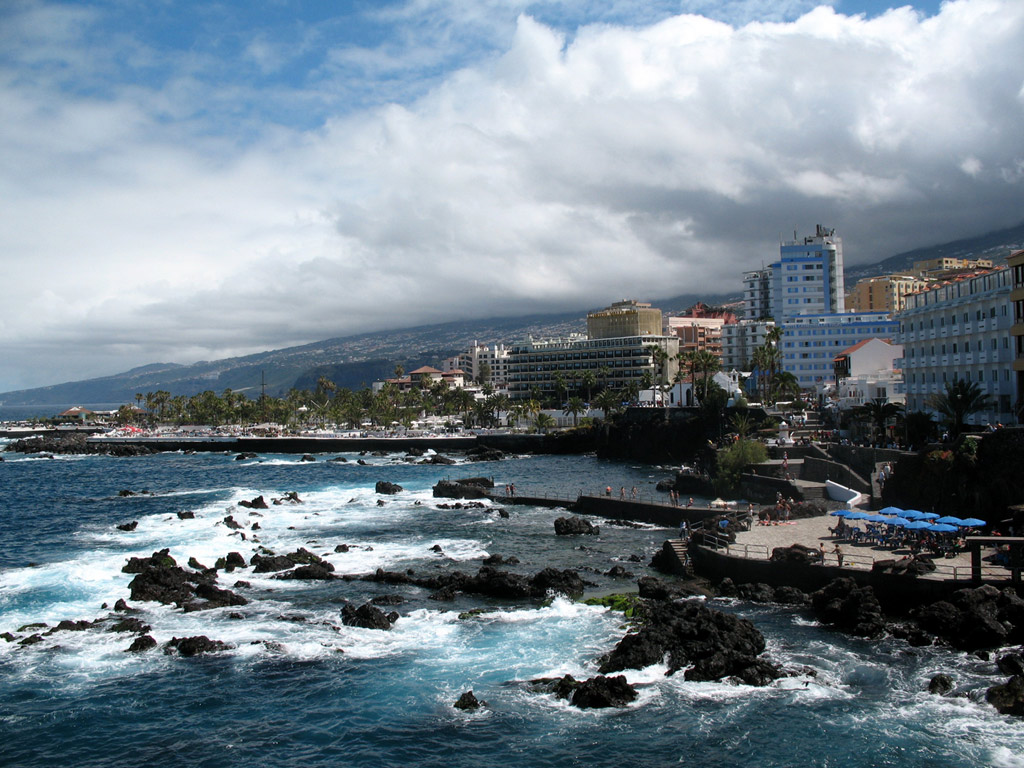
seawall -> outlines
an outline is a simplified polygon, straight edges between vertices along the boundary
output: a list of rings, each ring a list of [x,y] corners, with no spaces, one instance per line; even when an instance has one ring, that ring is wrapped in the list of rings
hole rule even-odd
[[[472,435],[468,436],[390,437],[321,437],[299,436],[273,437],[222,437],[208,436],[186,437],[89,437],[90,444],[124,444],[145,446],[157,451],[242,452],[303,454],[372,451],[403,452],[414,448],[425,450],[431,449],[439,453],[470,450],[481,446],[495,448],[512,453],[525,453],[544,452],[544,435]]]

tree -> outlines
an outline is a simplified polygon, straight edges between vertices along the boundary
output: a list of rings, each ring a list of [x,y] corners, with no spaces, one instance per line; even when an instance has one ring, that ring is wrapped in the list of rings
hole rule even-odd
[[[592,390],[597,383],[597,377],[593,370],[588,369],[581,374],[580,383],[587,393],[587,402],[593,402]]]
[[[982,392],[978,382],[969,382],[959,379],[954,382],[946,385],[945,392],[934,396],[929,399],[929,406],[939,414],[949,426],[951,438],[955,439],[963,430],[967,418],[971,415],[991,409],[993,405],[993,398]]]
[[[739,436],[739,440],[745,440],[749,434],[754,430],[754,421],[748,413],[740,413],[738,412],[733,414],[730,420],[730,424]]]
[[[549,413],[541,412],[537,414],[535,421],[535,425],[538,430],[545,433],[551,428],[555,426],[556,422],[554,418]]]
[[[394,372],[395,378],[399,379],[403,377],[405,370],[403,365],[399,363],[395,365]]]
[[[597,396],[595,400],[594,405],[602,410],[607,418],[611,416],[618,411],[621,405],[621,395],[612,389],[603,389]]]
[[[887,425],[890,420],[898,418],[903,409],[899,404],[888,402],[886,398],[875,398],[854,409],[853,416],[870,424],[872,428],[872,441],[878,443],[884,443]]]
[[[767,448],[759,441],[740,439],[717,453],[717,463],[716,489],[722,494],[733,494],[739,489],[740,477],[746,467],[751,465],[763,463],[767,460]]]
[[[492,373],[490,364],[485,361],[481,361],[479,367],[479,372],[477,376],[477,383],[481,385],[489,385]]]
[[[555,391],[555,401],[559,406],[563,401],[562,392],[566,390],[566,382],[564,374],[560,371],[556,371],[552,377],[552,381]]]
[[[690,354],[690,363],[695,374],[700,372],[701,376],[701,381],[698,395],[701,400],[705,398],[711,376],[720,370],[721,364],[718,358],[712,353],[706,350],[696,350]]]
[[[801,393],[801,389],[798,381],[794,374],[787,371],[777,371],[772,375],[770,389],[770,400],[774,402],[787,398],[792,399],[800,398]]]
[[[578,426],[579,422],[579,416],[587,411],[586,403],[578,396],[574,396],[569,399],[563,412],[564,414],[573,416],[574,420],[574,426]]]

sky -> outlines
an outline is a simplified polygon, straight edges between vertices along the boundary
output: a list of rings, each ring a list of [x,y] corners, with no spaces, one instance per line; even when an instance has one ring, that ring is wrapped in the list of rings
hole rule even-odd
[[[905,250],[1012,226],[1024,220],[1024,5],[1020,0],[923,0],[897,8],[867,0],[446,0],[83,1],[5,0],[0,5],[0,392],[99,376],[154,362],[192,363],[351,334],[453,320],[594,308],[622,298],[659,299],[686,293],[739,292],[741,273],[777,258],[779,241],[829,225],[843,238],[847,265],[870,263]]]

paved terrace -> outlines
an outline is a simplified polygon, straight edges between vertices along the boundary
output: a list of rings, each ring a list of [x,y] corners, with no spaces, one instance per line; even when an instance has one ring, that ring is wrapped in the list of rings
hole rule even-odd
[[[729,546],[727,550],[730,555],[753,559],[769,559],[773,548],[799,544],[817,550],[822,543],[826,549],[825,565],[839,566],[834,549],[837,543],[843,555],[842,568],[869,571],[876,560],[899,559],[911,555],[909,548],[893,549],[865,543],[857,544],[833,536],[829,529],[838,523],[838,518],[827,515],[765,526],[754,521],[749,531],[741,530],[736,537],[736,543]],[[964,551],[951,558],[935,558],[937,569],[933,574],[919,578],[964,580],[971,578],[972,563],[970,551]],[[1008,569],[984,561],[981,568],[983,579],[1005,580],[1011,575]],[[982,557],[993,554],[992,537],[983,537],[981,547]]]

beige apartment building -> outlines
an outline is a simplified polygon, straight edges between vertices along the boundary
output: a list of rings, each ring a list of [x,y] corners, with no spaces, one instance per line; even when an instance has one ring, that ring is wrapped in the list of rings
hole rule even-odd
[[[587,335],[590,340],[644,336],[662,336],[662,314],[660,309],[652,308],[650,304],[633,300],[623,300],[614,303],[605,309],[589,313],[587,317]]]
[[[858,312],[867,312],[882,311],[894,314],[902,310],[906,303],[906,296],[928,288],[930,281],[911,275],[886,275],[861,279],[854,287],[846,299],[846,308]]]
[[[1007,257],[1012,279],[1010,298],[1013,316],[1010,330],[1013,346],[1014,355],[1012,364],[1015,380],[1015,397],[1014,408],[1019,425],[1024,417],[1024,250],[1016,250]]]

